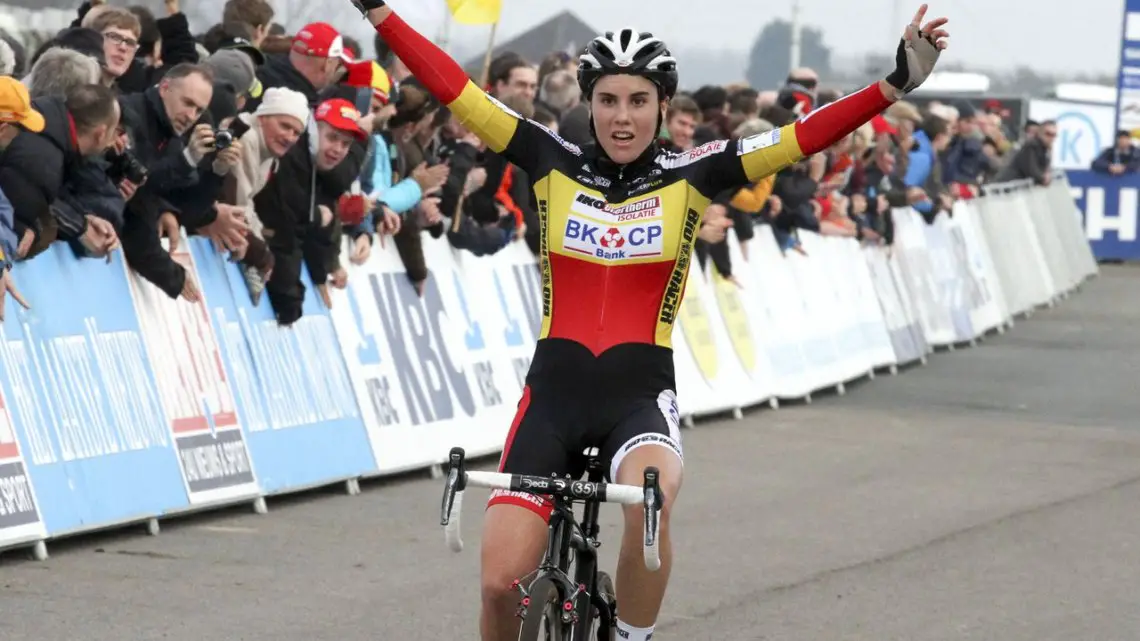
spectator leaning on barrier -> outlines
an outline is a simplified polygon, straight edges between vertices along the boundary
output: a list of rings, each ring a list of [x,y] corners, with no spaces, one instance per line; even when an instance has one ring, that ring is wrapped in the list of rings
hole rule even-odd
[[[1052,179],[1051,168],[1051,153],[1052,145],[1057,135],[1057,126],[1055,121],[1051,120],[1041,122],[1039,131],[1032,139],[1028,139],[1017,151],[1010,156],[1006,165],[1000,170],[995,178],[996,182],[1030,179],[1039,185],[1049,185]]]
[[[315,159],[319,146],[315,123],[310,117],[302,137],[280,161],[277,172],[255,197],[257,210],[264,226],[264,235],[274,253],[274,267],[266,288],[279,323],[289,325],[301,317],[304,289],[301,279],[302,264],[306,262],[312,267],[325,264],[325,257],[313,253],[325,250],[314,235],[333,222],[322,220],[315,203],[317,181],[331,181],[347,187],[358,177],[365,153],[362,145],[357,158],[329,172],[317,172]],[[337,81],[344,56],[343,38],[330,24],[310,23],[298,31],[287,54],[271,57],[257,72],[263,88],[284,87],[305,95],[311,110],[321,103],[321,92]],[[246,111],[256,111],[259,101],[252,99],[246,104]]]
[[[30,106],[42,115],[45,123],[41,132],[21,129],[0,158],[0,187],[14,207],[14,226],[19,242],[17,257],[23,259],[38,255],[57,239],[79,241],[92,255],[102,255],[117,246],[118,240],[112,225],[93,216],[75,212],[69,207],[57,207],[57,200],[70,171],[81,159],[102,154],[113,141],[120,116],[119,105],[110,89],[97,85],[84,85],[73,90],[66,98],[46,97],[32,101]],[[13,81],[5,84],[0,95],[0,112],[23,113],[28,110],[28,96],[23,86]]]
[[[100,82],[101,70],[96,60],[78,51],[60,47],[52,47],[44,52],[35,64],[25,82],[32,98],[53,97],[64,99],[75,87]]]
[[[1092,163],[1091,168],[1095,172],[1116,176],[1133,173],[1140,171],[1140,150],[1133,144],[1131,132],[1125,130],[1121,130],[1116,133],[1115,145],[1104,150]]]
[[[249,235],[249,228],[240,209],[221,202],[225,178],[239,165],[246,150],[240,140],[240,133],[233,130],[231,125],[250,93],[257,85],[253,64],[248,56],[236,51],[220,50],[201,63],[213,76],[213,93],[208,107],[195,127],[205,138],[205,153],[198,163],[194,178],[167,191],[163,196],[177,213],[178,220],[190,234],[198,234],[211,238],[218,247],[231,251],[233,258],[267,271],[268,249],[258,237]]]
[[[22,129],[32,133],[41,133],[45,127],[45,118],[32,107],[31,100],[22,86],[10,77],[0,77],[0,154],[4,153]],[[19,256],[19,242],[15,227],[13,206],[3,191],[0,191],[0,323],[4,318],[5,304],[8,292],[24,307],[29,307],[16,289],[10,273],[13,263]]]
[[[250,246],[259,249],[263,246],[264,226],[255,206],[255,199],[275,173],[279,162],[301,138],[310,115],[307,98],[301,93],[282,87],[276,87],[265,91],[257,112],[240,114],[231,126],[243,150],[241,162],[226,178],[223,190],[224,201],[239,208],[243,213],[253,239]],[[265,253],[243,257],[243,267],[253,302],[257,303],[274,264],[272,253],[265,247]]]
[[[129,198],[124,218],[123,243],[125,257],[133,269],[173,298],[181,297],[196,303],[201,297],[195,280],[161,247],[160,238],[167,237],[172,252],[179,246],[181,234],[180,211],[166,198],[170,192],[197,182],[197,167],[205,158],[214,144],[213,128],[206,124],[195,126],[208,107],[213,95],[213,76],[207,67],[183,63],[170,69],[159,84],[143,93],[122,97],[124,127],[132,143],[128,154],[119,153],[120,162],[127,163],[133,157],[145,170],[145,180],[140,184],[127,175],[119,183]]]
[[[354,146],[368,142],[368,132],[360,126],[362,115],[350,101],[335,97],[320,104],[314,114],[319,136],[319,147],[315,163],[317,171],[321,173],[333,171],[346,160]],[[322,223],[321,232],[313,235],[313,245],[324,244],[323,250],[314,252],[314,258],[306,260],[313,282],[327,307],[332,307],[328,290],[329,276],[334,276],[334,285],[340,288],[345,286],[346,274],[336,274],[342,270],[339,261],[340,249],[338,236],[324,232],[334,227],[338,200],[346,190],[339,187],[329,188],[330,182],[318,182],[314,198]]]
[[[945,152],[943,180],[949,185],[954,197],[968,199],[977,197],[980,193],[978,186],[980,178],[984,173],[989,161],[984,151],[984,135],[979,126],[976,111],[967,103],[962,103],[958,110],[957,133]]]
[[[79,220],[85,215],[92,215],[110,223],[117,234],[121,231],[126,197],[108,175],[112,164],[101,154],[76,160],[69,166],[67,178],[57,196],[54,206],[59,214]],[[102,71],[96,59],[77,51],[60,47],[53,47],[43,52],[29,75],[31,98],[55,97],[64,100],[76,89],[85,85],[101,83]],[[83,245],[74,247],[83,254],[88,254]]]
[[[932,197],[916,201],[912,206],[930,222],[939,211],[951,211],[953,200],[942,181],[939,155],[946,149],[950,140],[948,124],[937,116],[929,115],[923,121],[921,127],[912,134],[913,145],[907,155],[908,161],[903,181],[908,188],[919,188]]]

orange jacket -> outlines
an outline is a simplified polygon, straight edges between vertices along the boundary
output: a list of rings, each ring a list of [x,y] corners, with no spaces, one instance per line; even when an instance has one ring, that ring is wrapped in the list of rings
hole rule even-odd
[[[730,202],[731,206],[746,213],[753,214],[757,213],[763,208],[770,196],[774,187],[775,175],[770,175],[753,184],[738,191]]]

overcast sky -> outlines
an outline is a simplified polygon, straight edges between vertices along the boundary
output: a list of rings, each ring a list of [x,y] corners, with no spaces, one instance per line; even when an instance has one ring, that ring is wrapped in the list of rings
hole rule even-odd
[[[1124,0],[932,0],[928,16],[949,16],[952,44],[946,57],[973,65],[1002,69],[1025,64],[1039,71],[1116,73]],[[614,29],[627,24],[656,33],[675,48],[705,47],[712,49],[748,50],[761,27],[773,17],[790,18],[794,0],[504,0],[503,20],[499,28],[500,42],[567,8],[599,30]],[[803,24],[823,28],[825,41],[839,57],[855,56],[869,52],[889,52],[920,2],[911,0],[799,0]],[[445,0],[392,0],[391,4],[427,35],[436,36]],[[486,39],[489,27],[454,25],[451,38],[458,41]]]

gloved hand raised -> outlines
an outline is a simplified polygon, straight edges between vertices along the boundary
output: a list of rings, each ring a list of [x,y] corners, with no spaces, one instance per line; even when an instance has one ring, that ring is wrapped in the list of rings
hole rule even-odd
[[[367,12],[372,9],[376,9],[386,6],[384,0],[352,0],[353,5],[365,16],[367,16]]]
[[[948,22],[948,18],[938,18],[920,26],[928,8],[928,4],[922,4],[918,10],[911,23],[907,25],[896,52],[896,68],[885,78],[886,82],[902,93],[908,93],[923,83],[930,75],[939,57],[941,51],[947,48],[949,33],[941,27]]]

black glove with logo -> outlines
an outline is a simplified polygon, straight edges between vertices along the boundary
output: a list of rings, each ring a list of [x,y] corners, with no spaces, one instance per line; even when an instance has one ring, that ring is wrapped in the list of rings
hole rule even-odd
[[[385,6],[387,4],[382,0],[352,0],[353,5],[365,16],[367,16],[367,12],[373,9],[377,9]]]
[[[940,54],[940,50],[932,34],[920,31],[917,25],[909,24],[898,46],[896,54],[896,68],[885,78],[886,82],[903,93],[908,93],[923,83],[930,75]]]

